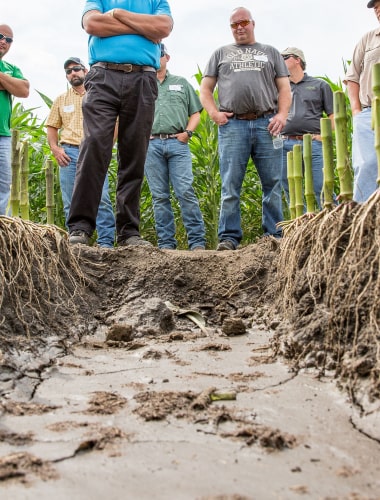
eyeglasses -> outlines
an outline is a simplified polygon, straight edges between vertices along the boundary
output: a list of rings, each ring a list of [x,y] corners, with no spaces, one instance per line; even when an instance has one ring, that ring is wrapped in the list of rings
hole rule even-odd
[[[163,51],[161,51],[161,55],[160,56],[161,58],[165,56],[163,55],[167,54]]]
[[[285,55],[284,54],[283,59],[286,60],[292,57],[295,58],[297,58],[297,56],[295,56],[291,54],[292,55]]]
[[[230,25],[232,29],[237,29],[239,26],[244,27],[248,26],[248,25],[252,20],[250,19],[246,19],[248,20],[243,20],[231,23]]]
[[[74,66],[70,68],[65,69],[66,75],[70,75],[73,71],[76,72],[82,71],[84,69],[83,66]]]
[[[0,33],[0,40],[1,40],[5,39],[6,43],[11,44],[13,42],[13,38],[9,37],[6,36]]]

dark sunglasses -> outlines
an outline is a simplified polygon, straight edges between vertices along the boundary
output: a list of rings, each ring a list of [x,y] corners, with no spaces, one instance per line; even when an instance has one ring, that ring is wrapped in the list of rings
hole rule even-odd
[[[230,25],[232,29],[237,29],[239,26],[244,27],[248,26],[248,24],[252,21],[249,19],[245,20],[243,20],[236,22],[231,23]]]
[[[74,66],[70,68],[65,69],[66,75],[70,75],[73,71],[76,72],[82,71],[84,69],[83,66]]]
[[[286,60],[292,57],[295,58],[297,58],[297,56],[291,55],[286,55],[282,57],[284,58],[282,59]]]
[[[6,36],[0,33],[0,40],[1,40],[5,39],[6,43],[11,44],[13,42],[13,38],[9,37]]]

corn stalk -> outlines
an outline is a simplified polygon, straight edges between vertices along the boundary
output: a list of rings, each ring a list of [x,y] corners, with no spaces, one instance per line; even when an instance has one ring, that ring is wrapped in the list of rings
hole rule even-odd
[[[293,148],[293,167],[294,173],[295,195],[295,205],[296,217],[302,216],[304,211],[303,196],[303,188],[302,183],[303,179],[302,166],[302,148],[300,144],[296,144]]]
[[[28,142],[24,142],[22,147],[21,156],[21,164],[20,187],[20,214],[21,218],[25,220],[29,220],[29,184],[28,180],[29,176],[29,146]]]
[[[19,216],[20,194],[20,143],[19,139],[20,135],[19,131],[13,129],[12,134],[11,147],[12,151],[11,155],[12,159],[11,162],[12,176],[11,187],[10,200],[11,212],[12,216]]]
[[[322,144],[323,158],[323,177],[324,181],[323,186],[323,200],[324,198],[323,207],[330,211],[333,207],[334,179],[333,143],[332,126],[330,118],[320,118]]]
[[[351,201],[353,196],[353,177],[350,162],[348,148],[347,120],[346,97],[344,91],[336,91],[334,94],[334,117],[335,125],[336,147],[336,162],[340,185],[340,199],[342,202]]]
[[[290,219],[296,219],[295,198],[295,182],[294,177],[293,156],[293,152],[288,150],[287,155],[287,173],[289,193],[289,203]]]
[[[375,149],[377,160],[378,169],[377,180],[377,185],[380,186],[380,98],[375,96],[372,102],[372,118],[374,125],[375,145]]]
[[[312,134],[303,134],[303,158],[305,170],[304,177],[305,175],[305,189],[306,209],[308,213],[313,213],[315,210],[315,196],[313,183],[312,164]]]
[[[54,224],[54,166],[52,160],[47,160],[45,169],[46,187],[46,201],[47,223],[50,224]]]

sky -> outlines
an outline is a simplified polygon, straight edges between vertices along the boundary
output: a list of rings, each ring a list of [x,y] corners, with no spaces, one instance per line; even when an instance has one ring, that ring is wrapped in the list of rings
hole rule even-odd
[[[281,51],[290,46],[296,46],[304,51],[307,64],[306,70],[310,76],[327,76],[335,82],[344,77],[343,62],[351,59],[354,47],[362,35],[379,26],[373,10],[367,8],[368,0],[266,0],[238,3],[234,0],[169,0],[174,20],[174,28],[170,36],[164,40],[171,57],[167,67],[172,73],[183,76],[197,89],[198,85],[194,76],[199,68],[203,71],[208,60],[214,50],[234,41],[229,25],[229,17],[234,8],[243,6],[249,9],[256,23],[255,36],[257,41],[271,45]],[[50,0],[39,0],[35,3],[28,0],[14,0],[2,3],[0,11],[0,24],[9,24],[14,31],[14,43],[3,59],[18,66],[31,84],[30,96],[22,101],[26,109],[36,108],[34,112],[40,119],[46,118],[49,110],[36,91],[37,90],[53,99],[66,90],[67,86],[62,63],[70,56],[79,56],[87,65],[87,35],[81,27],[81,20],[84,0],[65,0],[61,2]]]

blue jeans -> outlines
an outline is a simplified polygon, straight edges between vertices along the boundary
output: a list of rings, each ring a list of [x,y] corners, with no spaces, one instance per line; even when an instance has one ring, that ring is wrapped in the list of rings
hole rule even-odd
[[[159,248],[167,248],[174,249],[178,246],[175,237],[175,222],[170,199],[170,184],[171,184],[180,206],[184,225],[187,233],[189,249],[199,246],[205,246],[205,231],[203,219],[193,187],[192,160],[189,145],[176,139],[150,139],[145,165],[145,173],[152,196],[155,222]]]
[[[262,227],[265,235],[272,235],[280,238],[282,234],[281,228],[275,227],[277,223],[283,220],[281,186],[282,150],[273,148],[272,137],[267,129],[271,115],[268,115],[253,121],[245,120],[229,119],[228,123],[219,127],[219,150],[221,182],[222,180],[221,203],[218,232],[219,240],[229,239],[237,246],[242,238],[240,200],[241,189],[249,159],[251,156],[258,173],[262,186]]]
[[[11,180],[11,137],[5,136],[0,136],[0,215],[8,215],[7,209],[9,201],[10,196]]]
[[[313,187],[317,205],[320,211],[322,207],[323,181],[323,159],[322,142],[317,140],[312,140],[312,167]],[[288,204],[289,204],[289,190],[287,174],[287,154],[289,151],[293,151],[293,146],[297,144],[303,145],[303,140],[284,139],[283,146],[283,155],[282,178],[282,184]]]
[[[371,108],[366,108],[360,113],[356,114],[353,118],[352,158],[353,159],[354,181],[353,199],[357,202],[364,202],[375,192],[378,187],[377,182],[377,172],[378,174],[377,160],[374,145],[374,132],[371,127]]]
[[[114,246],[115,230],[115,220],[112,206],[109,195],[108,174],[104,182],[101,199],[99,206],[96,220],[97,240],[98,245],[102,247],[112,248]],[[65,144],[63,146],[65,153],[69,156],[71,160],[68,166],[64,167],[59,167],[60,184],[62,196],[64,213],[65,213],[66,225],[68,219],[73,190],[77,167],[77,161],[79,154],[79,148]]]

